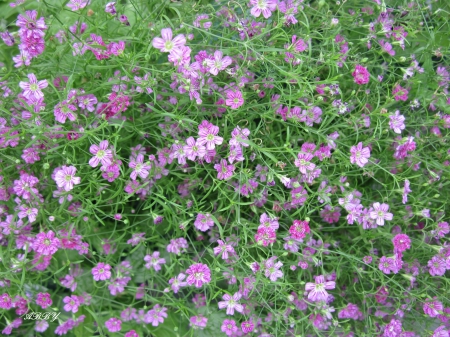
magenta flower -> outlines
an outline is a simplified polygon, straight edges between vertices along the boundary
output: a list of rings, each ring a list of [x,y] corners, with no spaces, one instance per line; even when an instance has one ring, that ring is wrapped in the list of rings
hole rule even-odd
[[[403,88],[399,85],[398,84],[393,88],[392,93],[396,101],[403,100],[401,101],[405,101],[408,99],[408,95],[409,91],[405,88]]]
[[[10,296],[8,294],[4,293],[5,294],[0,295],[0,308],[8,310],[9,309],[12,307],[12,300]]]
[[[243,96],[241,91],[226,90],[226,98],[227,96],[226,102],[225,100],[226,105],[231,107],[231,109],[237,109],[244,104],[244,101]]]
[[[388,212],[389,208],[389,204],[381,204],[377,202],[373,204],[373,206],[374,210],[370,212],[370,217],[371,219],[376,220],[377,225],[379,226],[383,226],[384,224],[384,220],[388,220],[389,221],[393,219],[393,214]]]
[[[180,34],[173,38],[172,28],[165,28],[161,30],[161,34],[162,38],[158,37],[155,37],[152,42],[153,47],[160,50],[162,52],[170,52],[174,49],[178,49],[184,46],[186,42],[186,40],[183,34]]]
[[[410,249],[411,245],[411,240],[408,235],[404,234],[397,234],[392,240],[394,247],[394,251],[397,252],[402,252],[408,249]]]
[[[309,292],[308,297],[308,299],[314,302],[322,301],[326,301],[328,297],[328,294],[326,290],[330,290],[335,288],[336,283],[334,281],[330,281],[326,282],[324,276],[322,275],[318,275],[320,276],[315,276],[315,283],[309,283],[311,282],[306,283],[305,290]]]
[[[303,174],[307,174],[307,171],[313,171],[315,167],[315,164],[311,163],[310,160],[313,159],[313,155],[309,153],[298,153],[297,158],[296,160],[295,158],[295,166],[299,168],[299,171]]]
[[[75,184],[80,184],[81,178],[79,177],[75,177],[76,172],[76,168],[73,166],[62,166],[62,168],[57,171],[54,179],[58,187],[62,188],[66,191],[69,191],[73,189]]]
[[[92,272],[94,280],[97,281],[101,280],[103,281],[111,278],[111,266],[108,264],[106,264],[101,262],[97,264],[97,266],[92,269]]]
[[[78,296],[74,295],[69,296],[71,297],[67,296],[63,299],[63,303],[65,303],[64,310],[68,312],[71,312],[76,313],[78,310],[79,305],[80,307],[80,302]]]
[[[208,319],[206,318],[201,315],[197,316],[194,316],[190,318],[190,323],[189,325],[194,329],[199,329],[201,330],[205,328],[207,324]]]
[[[366,84],[369,82],[370,76],[370,75],[367,69],[364,67],[360,65],[356,65],[355,70],[352,74],[352,75],[354,78],[355,83],[356,83],[359,85]]]
[[[276,240],[276,231],[269,227],[260,227],[255,235],[255,239],[256,243],[265,247],[269,245],[269,244],[273,244]]]
[[[294,220],[292,225],[289,230],[289,232],[292,238],[299,240],[303,239],[310,231],[309,222],[300,220]]]
[[[209,213],[205,214],[199,213],[196,218],[194,225],[197,229],[204,232],[209,230],[210,229],[214,226],[214,221]]]
[[[359,142],[357,146],[352,146],[350,150],[351,155],[350,158],[350,162],[353,164],[357,163],[356,164],[361,167],[364,167],[368,162],[368,158],[370,158],[370,151],[369,147],[365,147],[363,148],[362,142]]]
[[[237,325],[236,327],[236,322],[233,320],[231,320],[225,319],[222,324],[221,329],[221,331],[225,333],[227,336],[231,336],[237,333],[238,329]]]
[[[430,317],[436,317],[441,314],[444,308],[442,303],[439,301],[437,301],[437,297],[432,298],[434,299],[427,299],[423,305],[423,310],[426,315]]]
[[[98,146],[94,144],[90,146],[90,153],[94,155],[89,161],[89,165],[92,167],[97,167],[100,162],[101,162],[102,166],[104,166],[108,167],[112,162],[113,156],[112,151],[108,149],[109,144],[107,140],[102,140]]]
[[[231,164],[229,166],[225,159],[221,159],[220,163],[214,165],[214,168],[218,173],[217,179],[222,180],[227,180],[231,178],[235,169],[235,166]]]
[[[211,275],[210,270],[207,265],[199,263],[197,263],[192,265],[187,269],[186,274],[188,274],[187,280],[186,280],[189,285],[194,285],[198,288],[202,287],[203,283],[209,283],[211,280]]]
[[[379,268],[383,273],[388,274],[395,269],[395,265],[394,267],[395,262],[393,258],[388,258],[384,256],[380,259],[379,264]]]
[[[166,262],[167,261],[163,258],[160,258],[160,252],[158,251],[154,251],[152,255],[147,255],[144,257],[144,261],[148,263],[144,264],[147,269],[153,268],[156,271],[162,270],[160,264],[165,264]]]
[[[438,255],[437,256],[433,256],[431,260],[428,261],[429,273],[433,276],[443,276],[445,273],[447,269],[447,265],[445,260]]]
[[[243,333],[244,332],[246,334],[252,332],[254,329],[254,323],[251,321],[245,321],[241,323],[241,328]]]
[[[218,302],[218,306],[220,310],[221,309],[227,308],[226,313],[228,315],[233,315],[235,310],[241,313],[243,312],[244,308],[241,304],[237,303],[241,298],[243,296],[238,292],[232,296],[228,294],[223,295],[223,301]]]
[[[66,123],[64,122],[68,119],[71,121],[75,121],[77,117],[77,115],[73,112],[77,110],[76,106],[70,103],[66,100],[64,101],[59,103],[55,106],[54,111],[55,120],[61,123]]]
[[[214,125],[211,125],[207,128],[202,128],[198,131],[199,137],[197,141],[199,145],[206,145],[206,150],[211,150],[215,149],[215,145],[221,145],[223,141],[223,138],[218,136],[219,131],[219,127]]]
[[[59,239],[55,237],[55,233],[51,230],[47,232],[49,233],[42,232],[37,234],[35,239],[32,244],[32,248],[38,253],[42,255],[47,256],[55,254],[58,249],[60,246],[60,241]]]
[[[235,254],[235,250],[234,249],[231,245],[226,243],[222,240],[217,240],[218,246],[214,248],[214,254],[217,255],[221,254],[222,259],[226,260],[227,259],[229,258],[229,254],[233,255]]]
[[[394,130],[395,133],[400,134],[405,128],[405,123],[404,125],[405,117],[402,115],[400,115],[399,110],[395,110],[395,115],[390,115],[389,118],[390,119],[389,123],[390,129]]]
[[[121,326],[122,322],[117,318],[111,318],[105,322],[105,326],[108,330],[110,332],[117,332],[121,330]]]
[[[42,309],[46,309],[47,307],[51,306],[53,302],[52,301],[49,293],[38,293],[37,297],[36,298],[36,304],[40,306],[41,306]]]
[[[150,324],[150,323],[155,327],[164,322],[164,319],[168,317],[167,312],[166,314],[167,308],[163,307],[162,306],[161,308],[159,304],[157,304],[146,314],[145,319],[145,323]]]
[[[276,9],[277,7],[277,1],[275,0],[250,0],[250,5],[254,5],[253,6],[250,11],[251,15],[255,17],[259,17],[262,13],[265,19],[269,18]]]
[[[45,88],[49,85],[48,84],[47,80],[44,80],[38,81],[36,77],[33,73],[26,75],[29,79],[29,83],[23,81],[19,82],[19,86],[25,91],[22,94],[29,100],[33,98],[38,99],[43,98],[44,96],[43,92],[40,90]]]
[[[186,155],[188,159],[194,161],[197,157],[202,158],[206,155],[207,151],[206,152],[206,147],[202,145],[192,137],[190,137],[186,139],[186,144],[183,148],[183,150]]]
[[[218,50],[214,52],[214,59],[210,59],[208,58],[204,60],[209,68],[209,72],[214,75],[217,75],[219,71],[222,71],[232,63],[232,59],[228,56],[224,57],[222,51]]]
[[[136,180],[138,174],[142,179],[148,178],[146,177],[149,175],[149,171],[152,167],[150,163],[144,163],[144,156],[141,154],[139,154],[136,159],[132,158],[131,162],[130,160],[129,167],[134,169],[130,176],[131,180]]]
[[[183,280],[186,278],[186,275],[182,273],[181,273],[175,278],[171,278],[169,281],[169,285],[170,283],[171,287],[175,294],[178,292],[181,287],[183,287],[187,286],[187,282]]]
[[[284,274],[283,273],[280,269],[283,265],[284,264],[280,261],[279,261],[275,263],[275,261],[277,258],[277,256],[274,256],[265,261],[264,266],[264,275],[268,278],[273,282],[275,282],[278,278],[282,278]]]

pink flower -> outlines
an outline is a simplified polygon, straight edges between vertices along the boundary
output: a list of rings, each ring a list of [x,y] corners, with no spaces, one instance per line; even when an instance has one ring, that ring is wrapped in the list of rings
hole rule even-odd
[[[232,59],[228,56],[227,56],[223,58],[223,54],[222,51],[218,50],[214,52],[214,60],[208,59],[208,58],[204,60],[209,68],[209,72],[214,75],[217,75],[219,71],[222,71],[232,63]]]
[[[313,159],[313,155],[309,153],[298,153],[297,158],[296,160],[295,158],[295,166],[299,168],[299,171],[303,174],[307,174],[307,171],[313,171],[315,167],[315,164],[314,164],[309,161]]]
[[[432,298],[434,299],[427,299],[423,305],[423,310],[426,315],[432,317],[437,317],[440,313],[441,315],[444,308],[443,305],[440,301],[437,301],[437,297]]]
[[[52,301],[49,293],[38,293],[37,297],[36,298],[36,304],[40,306],[41,306],[42,309],[46,309],[47,307],[51,306],[53,302]]]
[[[175,278],[171,278],[169,281],[169,285],[170,283],[171,287],[175,294],[178,292],[181,287],[183,287],[187,286],[187,282],[183,280],[186,278],[186,275],[182,273],[181,273]]]
[[[368,158],[370,158],[370,150],[367,146],[363,148],[362,142],[359,142],[357,146],[352,146],[350,150],[351,155],[350,158],[350,162],[353,164],[357,163],[356,164],[361,167],[364,167],[368,162]]]
[[[67,296],[63,299],[63,303],[65,303],[64,310],[68,312],[71,312],[76,313],[78,310],[79,305],[80,307],[80,302],[78,296],[74,295],[69,296],[71,297]]]
[[[395,262],[393,258],[387,258],[384,256],[380,259],[379,264],[379,266],[378,266],[381,271],[386,274],[390,274],[390,272],[394,270],[395,266],[394,267]]]
[[[220,163],[214,165],[214,169],[218,172],[218,174],[217,178],[220,180],[227,180],[231,178],[235,169],[235,166],[233,165],[228,165],[227,161],[225,159],[221,159]]]
[[[379,226],[383,226],[384,224],[384,220],[389,220],[389,221],[393,219],[393,214],[388,212],[389,208],[389,204],[381,204],[377,202],[373,204],[373,206],[374,210],[370,212],[370,217],[371,219],[376,220],[377,225]]]
[[[138,174],[142,179],[146,179],[149,174],[149,171],[152,167],[148,161],[148,163],[144,163],[144,156],[140,153],[135,160],[134,158],[129,162],[129,167],[134,169],[130,176],[131,180],[136,180]]]
[[[26,75],[29,79],[29,83],[23,81],[19,82],[19,86],[25,91],[22,94],[29,100],[33,98],[33,97],[37,99],[43,98],[44,96],[43,92],[40,90],[45,88],[49,85],[48,84],[47,80],[44,80],[38,81],[36,77],[33,73]]]
[[[158,251],[154,251],[152,255],[147,255],[144,257],[144,261],[148,263],[144,264],[147,269],[153,268],[156,271],[162,270],[160,264],[165,264],[166,262],[167,261],[163,258],[160,258],[160,252]]]
[[[325,279],[323,275],[318,275],[320,276],[315,276],[315,283],[312,283],[308,282],[305,287],[305,290],[309,292],[308,297],[308,299],[314,302],[322,301],[326,301],[328,297],[328,292],[327,294],[326,290],[330,290],[335,288],[335,283],[336,282],[332,281],[325,282]]]
[[[105,322],[105,325],[109,332],[117,332],[121,330],[121,326],[122,322],[117,318],[111,318]]]
[[[188,274],[187,280],[186,280],[189,285],[193,285],[193,284],[198,288],[202,287],[203,283],[209,283],[211,280],[211,275],[210,270],[207,265],[199,263],[197,263],[192,265],[187,269],[186,274]]]
[[[111,271],[111,266],[108,264],[102,263],[98,263],[97,266],[92,269],[92,271],[93,277],[95,281],[104,280],[106,280],[111,278],[111,274],[110,269]]]
[[[221,145],[223,141],[223,138],[218,136],[219,131],[219,127],[214,125],[211,125],[207,128],[201,128],[199,131],[199,137],[196,142],[200,145],[206,145],[206,150],[214,150],[216,145]]]
[[[260,227],[262,228],[258,228],[257,232],[255,235],[255,239],[256,243],[265,247],[269,245],[269,244],[273,244],[276,240],[276,231],[269,227]]]
[[[394,251],[397,252],[402,252],[408,249],[410,249],[411,245],[411,240],[408,235],[404,234],[397,234],[392,240],[394,247]]]
[[[150,323],[155,327],[164,322],[165,318],[169,317],[168,316],[166,312],[168,308],[162,307],[161,308],[159,304],[157,304],[146,314],[145,319],[145,323],[150,324]]]
[[[253,5],[250,12],[254,17],[259,17],[262,13],[265,19],[269,18],[276,9],[277,7],[277,1],[275,0],[250,0],[250,5]]]
[[[352,74],[352,75],[354,78],[355,83],[356,83],[359,85],[366,84],[369,82],[370,76],[370,75],[367,69],[364,67],[360,65],[356,65],[355,70]]]
[[[68,4],[66,6],[70,8],[72,11],[76,11],[85,7],[88,3],[88,1],[86,0],[70,0]]]
[[[241,327],[242,331],[246,334],[252,332],[254,329],[254,325],[252,321],[245,321],[241,323]]]
[[[233,109],[237,109],[244,104],[244,101],[243,96],[241,91],[239,91],[227,90],[226,93],[227,98],[225,102],[227,106],[230,106],[232,110]]]
[[[112,153],[113,152],[107,148],[109,144],[107,140],[102,140],[98,146],[94,144],[90,146],[90,153],[94,155],[89,161],[89,165],[92,167],[97,167],[100,162],[101,162],[102,166],[107,166],[111,165],[113,157]]]
[[[310,231],[309,222],[305,221],[298,220],[294,220],[292,225],[289,230],[289,234],[290,233],[292,238],[299,240],[304,238]]]
[[[186,41],[184,35],[180,34],[173,38],[172,28],[165,28],[161,30],[161,32],[162,38],[158,37],[155,37],[152,42],[153,47],[160,50],[162,52],[170,52],[174,49],[179,49],[185,45]]]
[[[75,184],[80,184],[81,178],[79,177],[75,177],[76,172],[76,168],[73,166],[62,166],[62,168],[57,171],[54,179],[58,187],[62,188],[66,191],[69,191],[73,189]]]
[[[52,255],[57,251],[60,245],[60,241],[59,239],[55,237],[55,233],[52,231],[47,232],[49,233],[42,232],[36,235],[36,237],[33,243],[32,242],[32,247],[36,252],[41,254],[45,256]]]
[[[238,329],[234,320],[231,320],[225,319],[222,324],[221,329],[221,331],[225,333],[227,336],[231,336],[237,333]]]
[[[405,123],[404,125],[405,117],[402,115],[400,115],[399,110],[395,110],[395,115],[390,115],[389,118],[390,119],[389,123],[390,129],[394,130],[395,133],[400,134],[401,134],[402,130],[405,129]]]
[[[393,88],[392,93],[396,101],[403,100],[401,101],[405,101],[408,99],[408,95],[409,91],[405,88],[403,88],[399,85],[398,84]]]
[[[5,294],[0,295],[0,308],[6,309],[7,310],[11,308],[12,306],[12,300],[10,296],[8,294],[4,293]]]
[[[235,254],[235,251],[233,247],[229,244],[224,243],[224,241],[222,240],[217,240],[218,246],[213,249],[215,255],[221,254],[222,259],[226,260],[227,259],[229,258],[229,253],[233,255]]]
[[[233,315],[235,310],[241,313],[243,312],[244,308],[241,304],[237,303],[241,298],[243,296],[238,292],[231,296],[228,294],[223,295],[223,301],[218,302],[218,306],[220,310],[221,309],[227,308],[226,314],[229,315]]]

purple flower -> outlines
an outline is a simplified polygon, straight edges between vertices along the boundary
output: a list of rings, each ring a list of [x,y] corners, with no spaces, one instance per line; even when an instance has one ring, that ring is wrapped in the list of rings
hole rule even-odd
[[[447,268],[446,263],[446,261],[438,255],[436,255],[430,260],[428,262],[429,271],[430,275],[435,276],[443,276],[445,273]]]
[[[368,158],[370,158],[370,150],[367,146],[363,148],[362,142],[359,142],[357,146],[352,146],[350,150],[351,155],[350,158],[350,162],[353,164],[357,163],[356,164],[361,167],[364,167],[368,162]]]
[[[56,173],[54,179],[58,187],[62,188],[66,191],[69,191],[73,189],[75,184],[80,184],[81,178],[79,177],[75,177],[76,172],[76,168],[73,166],[62,166]]]
[[[34,98],[39,99],[44,97],[44,93],[40,90],[45,88],[49,85],[48,84],[47,80],[44,80],[38,81],[36,77],[33,73],[27,75],[28,79],[29,77],[29,82],[22,82],[24,81],[19,82],[19,86],[24,90],[22,94],[24,95],[27,100],[29,100],[34,97]]]
[[[250,5],[254,5],[253,6],[250,11],[251,15],[255,17],[259,17],[262,13],[265,19],[269,18],[276,9],[277,7],[277,1],[275,0],[250,0]]]
[[[387,258],[384,256],[380,259],[379,264],[379,268],[383,273],[388,274],[395,268],[394,263],[394,259],[392,258]]]
[[[199,145],[206,145],[206,150],[211,150],[215,149],[215,145],[221,145],[223,141],[223,138],[218,136],[219,131],[219,127],[211,124],[208,128],[201,128],[198,133],[199,137],[197,141]]]
[[[237,303],[241,298],[243,296],[238,292],[231,296],[228,294],[223,295],[223,301],[218,302],[218,306],[220,310],[221,309],[227,308],[226,313],[228,315],[233,315],[235,310],[241,313],[243,312],[244,308],[241,304]]]
[[[326,290],[330,290],[335,288],[336,283],[334,281],[330,281],[326,282],[324,276],[322,275],[318,275],[320,276],[315,276],[315,283],[311,283],[311,282],[306,283],[305,290],[309,292],[308,295],[308,299],[314,302],[322,301],[326,301],[329,295]]]
[[[85,7],[88,3],[88,1],[86,0],[70,0],[68,4],[66,6],[70,8],[72,11],[76,11]]]
[[[164,322],[164,319],[168,317],[167,312],[166,314],[167,308],[163,307],[161,308],[159,304],[157,304],[146,314],[145,319],[145,323],[150,324],[150,323],[155,327]]]
[[[222,259],[226,260],[227,259],[229,258],[229,253],[233,255],[235,254],[234,248],[229,244],[227,244],[223,241],[221,240],[217,240],[218,246],[214,248],[214,254],[217,255],[221,254]]]
[[[67,296],[63,299],[64,304],[65,302],[64,310],[70,312],[76,313],[78,310],[79,305],[80,307],[80,302],[78,296],[74,295],[69,296],[71,297]]]
[[[214,225],[214,221],[209,213],[205,214],[199,213],[196,218],[194,225],[198,230],[205,232],[211,229]]]
[[[144,156],[141,154],[139,154],[136,159],[132,158],[131,162],[130,160],[129,167],[134,169],[130,176],[131,180],[136,180],[138,174],[142,179],[148,178],[147,177],[152,166],[149,162],[145,163],[144,162]]]
[[[100,162],[101,162],[102,166],[107,166],[111,165],[113,157],[112,152],[112,151],[108,149],[109,144],[107,140],[102,140],[98,146],[94,144],[90,146],[90,153],[94,155],[89,161],[89,165],[92,167],[97,167]]]
[[[190,285],[195,285],[195,287],[200,288],[202,287],[203,283],[209,283],[211,280],[211,274],[210,270],[207,265],[199,263],[197,263],[192,265],[188,268],[186,272],[189,276],[187,278],[187,283]]]
[[[121,326],[122,322],[117,318],[111,318],[105,322],[105,326],[108,330],[110,332],[117,332],[121,330]]]
[[[152,40],[152,44],[155,48],[160,50],[162,52],[170,52],[174,49],[178,49],[184,46],[186,42],[184,35],[180,34],[173,38],[172,28],[165,28],[161,30],[161,34],[162,38],[158,37],[156,37]]]
[[[233,165],[228,165],[226,160],[222,158],[219,164],[215,164],[214,167],[218,173],[217,179],[222,180],[227,180],[231,178],[235,169],[235,166]]]
[[[171,278],[169,281],[169,285],[170,283],[171,287],[175,294],[176,294],[181,287],[183,287],[187,286],[187,282],[186,281],[182,281],[186,278],[186,275],[182,273],[181,273],[175,278]]]
[[[159,251],[155,251],[152,255],[147,255],[144,257],[144,261],[148,263],[145,264],[145,268],[149,269],[152,268],[156,271],[162,270],[161,269],[161,264],[165,264],[166,262],[167,261],[163,258],[160,258],[160,253]]]
[[[231,320],[225,319],[222,324],[221,329],[221,331],[225,333],[227,336],[231,336],[237,333],[238,329],[237,325],[236,327],[236,322],[233,320]]]
[[[370,212],[370,217],[371,219],[376,220],[377,225],[379,226],[383,226],[384,224],[384,220],[389,220],[389,221],[393,219],[393,214],[388,212],[389,208],[389,204],[381,204],[377,202],[373,204],[373,206],[374,210]]]
[[[238,91],[231,90],[227,90],[226,93],[226,98],[227,96],[226,102],[225,100],[226,105],[231,107],[231,109],[237,109],[244,104],[244,101],[243,96],[241,91],[237,90]]]
[[[309,162],[312,158],[313,160],[313,155],[309,153],[298,153],[297,158],[295,161],[295,166],[299,168],[299,170],[302,174],[306,174],[308,172],[306,171],[311,171],[315,169],[315,164]]]
[[[402,114],[401,116],[399,110],[395,110],[395,115],[390,115],[389,117],[390,121],[389,123],[390,129],[394,130],[395,133],[400,134],[401,134],[402,130],[405,129],[405,123],[404,125],[405,118]]]
[[[219,71],[222,71],[232,63],[232,59],[228,56],[224,57],[222,51],[218,50],[214,52],[214,59],[205,59],[206,64],[209,68],[209,72],[214,75],[217,75]]]

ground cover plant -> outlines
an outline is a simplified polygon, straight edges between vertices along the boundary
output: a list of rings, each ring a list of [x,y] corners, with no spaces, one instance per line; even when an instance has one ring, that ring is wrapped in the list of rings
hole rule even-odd
[[[450,93],[450,4],[445,0],[286,0],[212,1],[124,0],[110,3],[102,0],[20,0],[0,4],[0,230],[0,327],[3,335],[24,336],[273,336],[423,336],[444,337],[450,335],[449,165]]]

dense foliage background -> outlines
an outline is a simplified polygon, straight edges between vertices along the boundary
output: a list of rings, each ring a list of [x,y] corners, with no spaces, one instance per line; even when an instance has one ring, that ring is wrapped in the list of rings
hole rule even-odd
[[[6,335],[32,336],[260,336],[450,336],[448,213],[449,193],[450,65],[450,4],[446,1],[317,0],[179,1],[19,0],[0,4],[0,193],[0,326]]]

